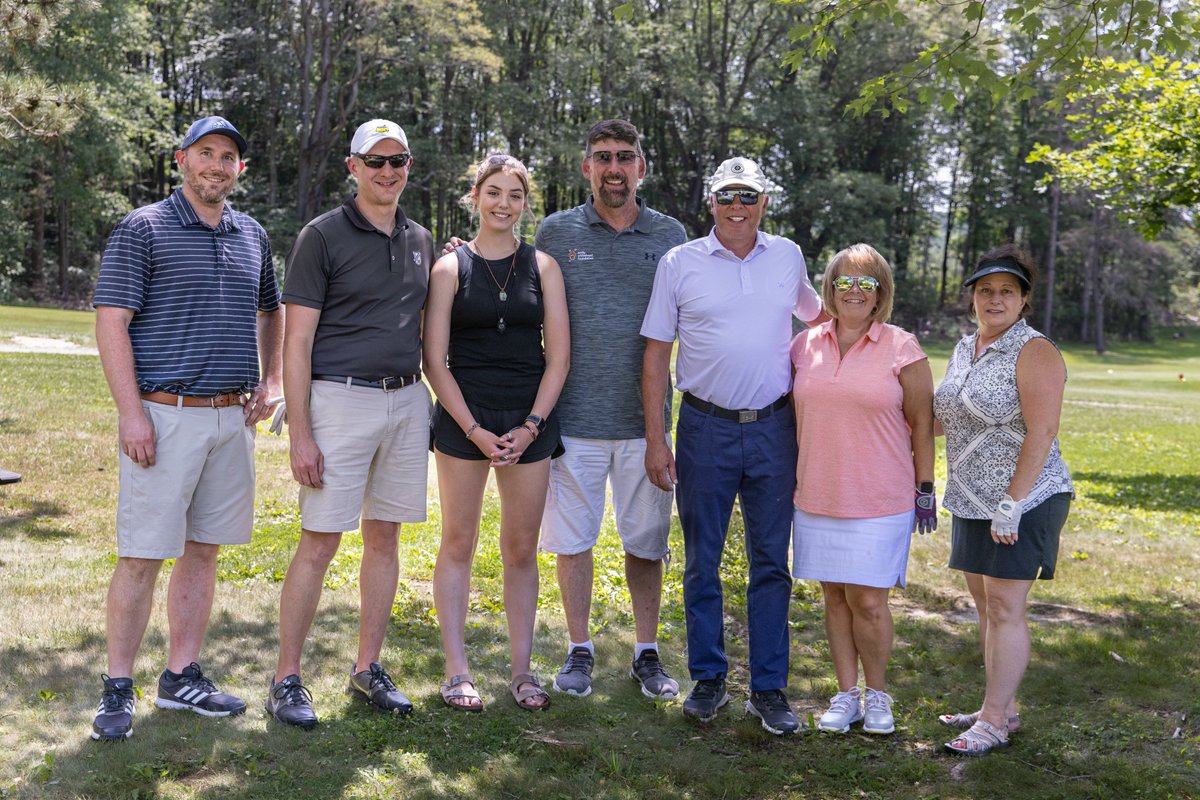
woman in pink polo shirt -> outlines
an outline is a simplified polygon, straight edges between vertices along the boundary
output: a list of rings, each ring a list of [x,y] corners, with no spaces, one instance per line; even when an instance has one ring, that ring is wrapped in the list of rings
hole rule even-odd
[[[796,578],[821,581],[824,596],[826,630],[839,688],[817,725],[820,730],[843,733],[860,720],[866,733],[893,733],[892,698],[886,692],[885,674],[894,636],[888,597],[891,586],[904,586],[910,538],[915,523],[924,533],[936,527],[936,505],[933,494],[934,448],[932,404],[933,384],[928,360],[913,335],[889,324],[895,286],[888,262],[871,246],[859,243],[839,252],[828,264],[822,286],[823,303],[832,320],[797,335],[790,350],[795,371],[793,390],[799,448],[795,496],[793,573]],[[858,686],[861,662],[866,691]]]

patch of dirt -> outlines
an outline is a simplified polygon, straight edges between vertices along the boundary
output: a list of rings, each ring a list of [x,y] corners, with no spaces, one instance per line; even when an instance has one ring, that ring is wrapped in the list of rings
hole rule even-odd
[[[949,627],[965,624],[974,624],[978,622],[978,615],[972,601],[968,595],[953,597],[951,609],[930,609],[898,593],[891,598],[890,604],[897,612],[918,620],[939,622]],[[1074,607],[1054,603],[1030,602],[1027,607],[1027,617],[1030,621],[1045,624],[1063,624],[1081,626],[1089,626],[1103,624],[1112,624],[1116,621],[1112,614],[1102,614]]]
[[[0,343],[0,352],[42,353],[57,354],[92,355],[98,355],[98,351],[92,347],[87,347],[67,340],[54,338],[27,336],[13,336],[10,341]]]

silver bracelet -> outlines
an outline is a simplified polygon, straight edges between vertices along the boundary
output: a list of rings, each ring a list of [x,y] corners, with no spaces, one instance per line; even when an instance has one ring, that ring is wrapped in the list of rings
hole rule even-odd
[[[480,425],[478,422],[474,422],[465,432],[465,438],[469,440],[471,437],[472,433],[480,427]]]

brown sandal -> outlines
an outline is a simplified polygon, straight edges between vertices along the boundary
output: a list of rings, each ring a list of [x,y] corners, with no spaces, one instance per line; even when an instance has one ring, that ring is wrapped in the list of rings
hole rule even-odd
[[[441,683],[441,695],[444,702],[450,708],[467,712],[475,713],[483,711],[483,703],[470,674],[460,674],[451,677]]]
[[[526,710],[537,711],[547,708],[550,704],[550,697],[544,689],[541,681],[531,674],[521,674],[514,677],[510,684],[510,690],[517,705]],[[531,688],[520,690],[521,685],[527,685]],[[532,702],[538,699],[542,702]]]

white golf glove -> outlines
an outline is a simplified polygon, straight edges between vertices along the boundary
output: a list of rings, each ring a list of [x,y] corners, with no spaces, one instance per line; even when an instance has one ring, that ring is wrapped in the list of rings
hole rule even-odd
[[[280,402],[277,407],[269,428],[269,432],[278,436],[282,436],[283,427],[286,422],[286,402]]]
[[[1023,501],[1016,501],[1006,493],[991,516],[991,529],[997,536],[1016,536],[1023,510]]]

